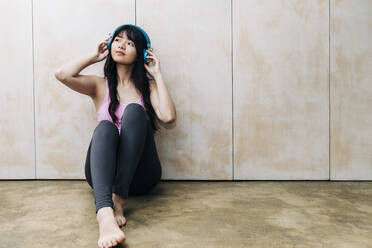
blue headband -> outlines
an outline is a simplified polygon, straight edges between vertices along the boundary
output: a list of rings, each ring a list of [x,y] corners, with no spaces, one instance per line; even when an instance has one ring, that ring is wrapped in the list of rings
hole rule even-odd
[[[143,49],[144,57],[144,62],[147,64],[149,62],[147,58],[148,54],[149,55],[146,50],[146,49],[151,47],[150,39],[149,38],[146,32],[141,28],[135,25],[129,24],[123,24],[125,25],[121,25],[115,29],[114,33],[110,37],[106,46],[107,46],[107,49],[110,50],[110,45],[111,47],[112,40],[118,30],[122,28],[124,26],[131,26],[137,28],[144,36],[146,40],[146,47],[147,48]]]

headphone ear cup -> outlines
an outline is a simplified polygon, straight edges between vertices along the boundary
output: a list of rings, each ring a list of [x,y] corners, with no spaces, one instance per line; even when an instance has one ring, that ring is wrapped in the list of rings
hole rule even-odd
[[[107,49],[111,48],[110,47],[111,42],[112,38],[111,37],[108,41],[108,43],[106,45]]]
[[[144,54],[144,61],[147,65],[148,61],[147,58],[148,54],[146,50],[147,49],[142,50],[145,52],[143,52]]]

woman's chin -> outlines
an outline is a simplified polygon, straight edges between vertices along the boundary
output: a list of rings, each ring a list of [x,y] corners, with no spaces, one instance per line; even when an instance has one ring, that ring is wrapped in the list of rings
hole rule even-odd
[[[114,60],[117,64],[124,65],[129,65],[134,64],[135,61],[130,62],[130,61],[123,60],[119,59],[114,59]]]

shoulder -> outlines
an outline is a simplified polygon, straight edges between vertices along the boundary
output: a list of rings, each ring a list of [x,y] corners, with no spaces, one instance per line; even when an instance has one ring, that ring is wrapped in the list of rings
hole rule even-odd
[[[106,87],[106,77],[96,76],[94,76],[95,78],[96,85],[98,90],[105,89]]]
[[[94,80],[96,87],[96,93],[94,98],[100,99],[105,97],[106,91],[106,79],[105,77],[95,76],[97,75],[92,75],[92,80]]]
[[[104,77],[96,76],[96,80],[98,84],[104,85],[107,79],[108,78]]]

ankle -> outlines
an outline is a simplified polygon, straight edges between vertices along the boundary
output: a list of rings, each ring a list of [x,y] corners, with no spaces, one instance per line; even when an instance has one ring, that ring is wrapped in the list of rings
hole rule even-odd
[[[114,216],[113,208],[109,207],[103,207],[99,209],[97,213],[97,221],[99,221],[99,222],[107,218],[108,217]]]
[[[126,199],[120,196],[120,195],[113,193],[113,200],[117,201],[118,202],[122,205],[124,204],[125,200]]]

